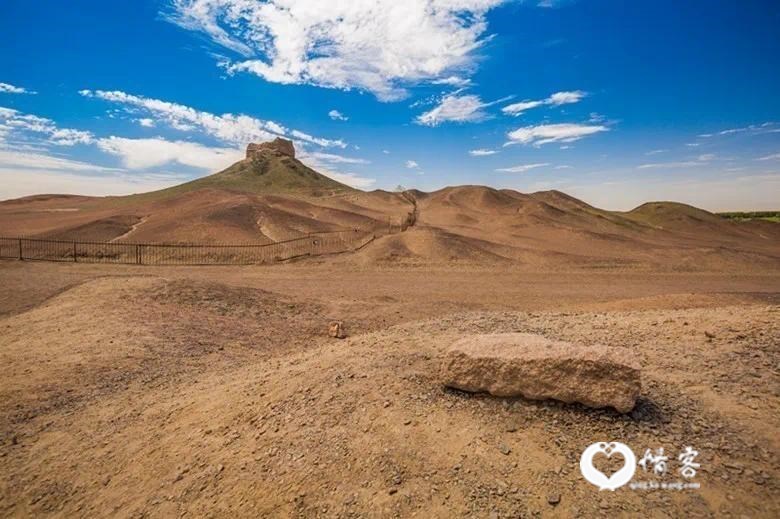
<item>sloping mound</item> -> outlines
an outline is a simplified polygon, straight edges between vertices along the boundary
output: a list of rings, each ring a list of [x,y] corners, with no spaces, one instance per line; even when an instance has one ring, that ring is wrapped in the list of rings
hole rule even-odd
[[[379,238],[358,253],[358,259],[374,261],[389,261],[422,260],[433,263],[459,261],[483,263],[484,262],[505,262],[507,258],[493,251],[491,244],[437,229],[425,228],[413,228],[405,232]]]
[[[66,236],[70,239],[77,241],[83,241],[106,242],[114,240],[123,236],[130,232],[142,219],[140,216],[129,214],[121,214],[95,220],[91,222],[60,230],[43,233],[41,237],[54,239]]]
[[[707,211],[685,204],[673,202],[648,202],[624,214],[627,218],[659,228],[687,228],[705,225],[709,227],[722,225],[728,221]]]

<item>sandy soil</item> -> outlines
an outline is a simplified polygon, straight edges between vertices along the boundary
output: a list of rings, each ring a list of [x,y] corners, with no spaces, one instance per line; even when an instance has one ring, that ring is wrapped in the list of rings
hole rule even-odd
[[[770,271],[748,275],[606,271],[534,272],[471,266],[368,266],[335,258],[314,263],[238,268],[130,268],[114,266],[0,262],[0,361],[5,369],[0,391],[0,516],[102,516],[139,517],[204,516],[396,517],[723,516],[774,517],[779,516],[780,409],[780,273]],[[527,331],[584,344],[603,343],[632,350],[644,368],[642,400],[631,415],[549,403],[471,395],[444,389],[437,379],[438,357],[456,337],[490,331]],[[640,456],[646,448],[664,447],[670,458],[689,444],[700,452],[699,490],[600,492],[579,475],[579,456],[589,443],[614,440],[626,443]],[[344,318],[350,337],[340,341],[326,337],[327,322]]]

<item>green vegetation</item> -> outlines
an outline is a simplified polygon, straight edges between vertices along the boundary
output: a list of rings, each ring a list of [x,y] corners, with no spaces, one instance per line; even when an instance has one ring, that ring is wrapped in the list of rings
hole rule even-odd
[[[729,219],[739,221],[745,221],[757,219],[780,223],[780,211],[756,211],[752,212],[730,212],[716,213],[720,216]]]

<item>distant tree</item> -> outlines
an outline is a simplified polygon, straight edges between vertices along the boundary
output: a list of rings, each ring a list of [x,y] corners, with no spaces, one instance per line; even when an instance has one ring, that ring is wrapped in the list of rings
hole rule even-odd
[[[407,190],[408,189],[404,186],[400,184],[396,186],[395,191],[396,192],[402,192]]]

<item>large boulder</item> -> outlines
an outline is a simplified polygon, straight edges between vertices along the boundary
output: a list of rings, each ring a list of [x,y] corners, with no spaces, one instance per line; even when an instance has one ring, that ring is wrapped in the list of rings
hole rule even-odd
[[[590,407],[612,407],[621,412],[629,412],[634,406],[641,390],[640,367],[628,351],[599,345],[585,346],[548,339],[542,336],[523,333],[480,335],[463,338],[454,343],[443,359],[441,375],[446,386],[472,392],[485,392],[502,397],[522,396],[531,399],[553,399],[568,403],[578,402]]]

